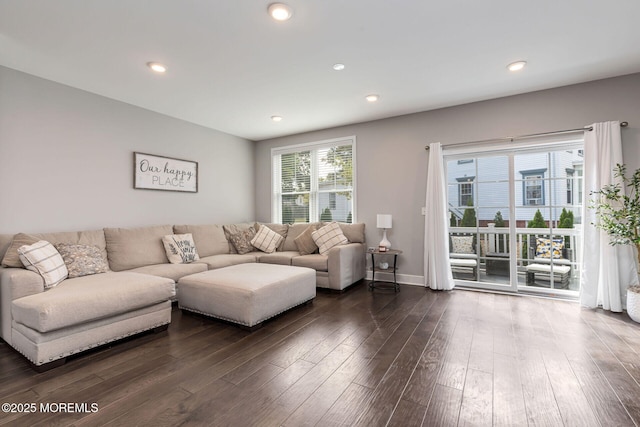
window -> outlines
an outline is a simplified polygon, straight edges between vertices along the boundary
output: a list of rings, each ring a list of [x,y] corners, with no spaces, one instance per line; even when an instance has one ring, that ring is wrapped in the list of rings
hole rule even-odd
[[[355,137],[344,138],[272,149],[272,221],[282,223],[328,221],[355,222]]]
[[[458,206],[462,207],[469,206],[473,206],[474,202],[474,187],[473,183],[474,177],[465,177],[463,178],[457,178],[458,183]]]
[[[574,203],[574,170],[568,169],[565,171],[567,172],[566,185],[566,202],[569,206],[570,205]]]
[[[546,170],[525,171],[521,172],[523,179],[523,204],[526,206],[537,206],[544,205],[544,174]]]

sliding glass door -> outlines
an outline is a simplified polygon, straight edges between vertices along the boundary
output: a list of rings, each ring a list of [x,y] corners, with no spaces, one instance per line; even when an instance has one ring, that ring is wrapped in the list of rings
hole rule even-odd
[[[570,296],[577,296],[579,283],[581,212],[583,200],[582,183],[582,144],[579,140],[556,144],[531,145],[515,149],[482,151],[445,154],[447,176],[450,230],[450,260],[456,285],[514,292],[529,292]]]

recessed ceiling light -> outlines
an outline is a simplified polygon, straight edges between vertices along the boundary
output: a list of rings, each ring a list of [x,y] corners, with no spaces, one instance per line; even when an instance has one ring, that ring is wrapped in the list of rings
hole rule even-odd
[[[274,19],[280,21],[284,21],[289,19],[292,15],[292,8],[284,3],[274,3],[268,6],[268,11],[269,15]]]
[[[519,71],[523,69],[527,63],[526,61],[519,61],[511,63],[507,66],[508,70],[513,71],[511,72],[518,71]]]
[[[337,71],[341,71],[345,69],[345,65],[341,63],[335,63],[332,68]]]
[[[368,95],[364,98],[369,102],[376,102],[379,98],[379,96],[375,94],[371,94],[369,95]]]
[[[147,65],[149,68],[155,72],[159,73],[163,73],[166,72],[166,66],[165,66],[162,64],[155,62],[148,62]]]
[[[284,119],[280,116],[274,115],[275,116],[271,116],[271,120],[275,122],[279,122],[283,120]]]

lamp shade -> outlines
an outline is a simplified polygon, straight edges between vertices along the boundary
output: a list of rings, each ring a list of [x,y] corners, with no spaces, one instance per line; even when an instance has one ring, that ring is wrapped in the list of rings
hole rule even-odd
[[[390,229],[392,228],[392,215],[390,214],[378,214],[377,217],[377,228]]]

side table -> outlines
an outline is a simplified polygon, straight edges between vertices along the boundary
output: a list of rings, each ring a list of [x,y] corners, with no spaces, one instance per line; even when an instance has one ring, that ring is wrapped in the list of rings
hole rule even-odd
[[[397,259],[398,255],[402,254],[402,250],[392,249],[382,252],[377,249],[369,253],[371,254],[372,268],[372,280],[369,284],[369,288],[372,290],[377,287],[378,288],[389,288],[393,287],[394,291],[399,291],[399,286],[397,282],[396,276],[397,266]],[[381,256],[384,255],[393,255],[393,264],[389,265],[389,267],[385,269],[379,267],[376,263],[376,256]],[[393,271],[393,281],[390,285],[388,282],[382,282],[378,281],[376,286],[375,275],[376,271],[381,272],[386,272]]]

